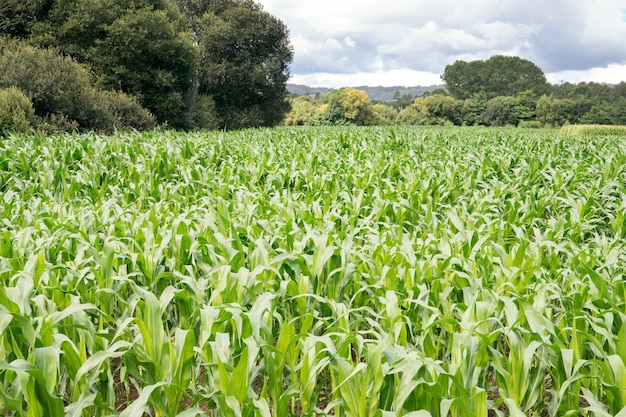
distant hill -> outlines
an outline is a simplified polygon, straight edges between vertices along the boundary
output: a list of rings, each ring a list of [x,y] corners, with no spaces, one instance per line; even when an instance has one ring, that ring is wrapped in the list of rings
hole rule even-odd
[[[353,88],[366,91],[369,99],[375,101],[393,101],[396,91],[400,92],[400,96],[409,95],[413,96],[413,97],[421,95],[425,92],[429,92],[439,88],[444,88],[444,85],[434,85],[430,86],[420,86],[410,87],[398,86],[386,87],[378,86],[374,87],[366,86],[358,86]],[[317,93],[324,94],[332,91],[335,89],[323,87],[310,87],[305,85],[291,84],[287,84],[287,88],[289,92],[295,95],[309,95],[313,96]]]
[[[333,88],[317,87],[310,87],[305,85],[293,84],[287,83],[287,89],[290,93],[298,96],[307,95],[313,96],[318,93],[322,94],[333,91]]]

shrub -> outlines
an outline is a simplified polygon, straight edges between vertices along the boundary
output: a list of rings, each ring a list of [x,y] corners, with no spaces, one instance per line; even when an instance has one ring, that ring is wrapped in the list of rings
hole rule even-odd
[[[116,129],[149,129],[155,126],[154,117],[131,96],[118,92],[99,90],[94,87],[92,75],[86,67],[52,49],[38,49],[20,41],[0,39],[0,88],[14,86],[20,89],[31,102],[35,113],[41,120],[43,131],[92,130],[106,132],[111,132]]]
[[[515,97],[501,96],[488,100],[482,117],[485,124],[491,126],[502,126],[511,125],[516,126],[519,121],[518,108],[519,102]]]
[[[415,107],[411,106],[402,110],[399,114],[397,118],[397,123],[405,125],[426,125],[426,119],[424,115],[418,110]]]
[[[542,128],[543,124],[539,121],[533,120],[529,121],[520,121],[518,125],[519,128],[530,128],[535,129]]]
[[[156,125],[156,121],[153,115],[146,109],[141,106],[136,98],[120,92],[99,90],[92,89],[88,94],[92,97],[91,104],[92,116],[88,124],[91,129],[106,132],[111,132],[115,130],[133,130],[131,129],[144,130],[153,129]]]
[[[61,113],[80,122],[86,103],[84,92],[91,88],[91,77],[88,70],[68,57],[64,57],[54,50],[50,49],[37,49],[19,41],[4,41],[0,58],[0,87],[16,86],[28,96],[32,102],[37,115],[44,117],[49,114],[56,113]]]
[[[26,95],[16,87],[10,87],[7,89],[0,89],[0,133],[9,131],[24,132],[28,130],[31,126],[31,122],[34,117],[34,111],[32,103]]]

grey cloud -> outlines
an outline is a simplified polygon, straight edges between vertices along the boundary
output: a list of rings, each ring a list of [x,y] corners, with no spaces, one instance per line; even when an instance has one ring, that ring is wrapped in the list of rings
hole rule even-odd
[[[626,63],[626,27],[620,6],[626,7],[626,1],[620,0],[577,1],[567,0],[542,1],[478,0],[471,2],[440,0],[436,2],[403,0],[391,1],[374,0],[367,2],[344,0],[319,0],[314,8],[309,1],[303,4],[287,0],[260,0],[269,10],[285,21],[294,39],[295,55],[292,73],[304,74],[317,73],[349,73],[408,68],[418,71],[441,73],[446,66],[458,59],[484,59],[494,54],[514,54],[531,60],[548,72],[586,69],[616,63]]]

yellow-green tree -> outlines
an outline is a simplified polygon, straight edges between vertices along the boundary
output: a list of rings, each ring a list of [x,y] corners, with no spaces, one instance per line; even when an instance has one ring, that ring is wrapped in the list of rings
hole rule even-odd
[[[375,124],[380,125],[389,125],[397,123],[398,112],[391,106],[380,103],[373,104],[373,110],[374,114]]]
[[[375,119],[373,106],[365,91],[359,90],[352,88],[343,88],[327,94],[324,101],[327,105],[324,118],[329,124],[334,125],[350,124],[359,125],[370,125],[375,123]]]
[[[452,97],[439,94],[435,94],[427,97],[417,97],[412,105],[424,115],[427,124],[434,125],[445,124],[446,122],[458,125],[462,125],[462,119],[461,112],[463,104],[462,102],[457,100]]]
[[[315,100],[308,96],[299,96],[291,100],[291,111],[285,116],[284,124],[289,126],[310,125],[308,126],[321,124],[320,109],[320,104]]]

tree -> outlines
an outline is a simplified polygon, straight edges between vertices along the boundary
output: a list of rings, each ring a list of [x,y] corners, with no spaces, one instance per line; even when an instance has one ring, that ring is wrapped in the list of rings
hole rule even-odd
[[[408,125],[422,125],[427,124],[424,115],[420,112],[413,106],[405,107],[398,115],[397,120],[399,124]]]
[[[98,84],[108,89],[119,89],[139,97],[143,105],[152,111],[159,121],[176,128],[188,129],[193,127],[193,109],[196,92],[194,81],[197,59],[196,52],[188,35],[181,31],[164,10],[138,10],[125,14],[106,27],[103,39],[96,43],[93,49],[94,53],[92,61],[96,66],[100,75]]]
[[[370,125],[374,123],[374,114],[372,104],[365,91],[352,88],[343,88],[325,95],[324,100],[326,105],[325,112],[325,118],[329,124],[334,125],[350,124],[359,125]]]
[[[466,99],[480,92],[486,92],[485,84],[486,70],[486,64],[482,61],[476,61],[468,62],[461,60],[457,60],[454,64],[446,66],[441,77],[446,84],[446,88],[452,96],[458,99]]]
[[[135,98],[119,92],[105,92],[94,87],[91,74],[88,69],[66,56],[53,49],[37,49],[21,41],[0,38],[0,88],[18,87],[33,104],[35,114],[53,129],[57,127],[62,130],[74,127],[85,130],[112,131],[116,128],[123,129],[127,128],[144,129],[152,128],[154,124],[153,116],[138,104]]]
[[[552,96],[543,95],[537,102],[536,112],[537,114],[537,120],[546,126],[562,126],[568,119],[568,115],[570,112],[572,105],[572,100],[566,99],[556,99]]]
[[[288,94],[286,84],[289,77],[289,66],[293,57],[293,52],[289,41],[288,32],[283,22],[266,12],[258,5],[251,1],[220,0],[215,2],[190,1],[180,2],[182,9],[187,11],[191,26],[200,52],[199,83],[199,93],[213,96],[222,126],[226,128],[240,128],[252,126],[271,126],[280,122],[289,109]]]
[[[33,25],[43,17],[50,9],[54,0],[3,0],[0,6],[0,35],[7,35],[16,38],[25,38],[30,35]]]
[[[430,125],[435,125],[444,124],[447,122],[457,125],[462,125],[462,119],[461,111],[463,103],[451,97],[438,94],[436,94],[426,97],[419,97],[415,99],[413,106],[419,110],[426,117],[426,123]]]
[[[470,62],[458,61],[446,67],[441,77],[446,84],[446,88],[455,98],[466,99],[477,93],[484,92],[490,98],[501,96],[515,96],[524,91],[529,90],[538,95],[546,93],[549,88],[543,71],[536,65],[530,61],[514,56],[495,55],[485,61],[474,61]]]
[[[267,126],[278,124],[289,109],[286,84],[293,55],[286,28],[282,22],[264,11],[261,6],[250,0],[6,0],[0,7],[0,34],[23,39],[36,47],[52,48],[86,66],[96,76],[90,81],[100,88],[132,95],[155,115],[159,123],[182,129],[228,127]]]
[[[580,122],[584,124],[603,124],[610,125],[615,124],[619,117],[617,108],[609,103],[605,101],[597,101],[591,108],[581,119]]]
[[[514,97],[499,96],[489,100],[486,104],[485,110],[483,114],[483,120],[486,125],[493,126],[505,126],[509,125],[516,126],[519,121],[519,115],[518,111],[519,101]]]
[[[319,106],[316,101],[309,96],[299,96],[291,100],[291,111],[285,116],[284,124],[293,126],[304,125],[309,125],[309,126],[318,124],[317,115]]]
[[[33,26],[32,43],[43,46],[54,46],[79,62],[89,64],[96,73],[98,85],[111,90],[119,90],[133,95],[156,116],[159,123],[165,123],[176,128],[190,128],[195,94],[195,75],[198,59],[184,18],[176,6],[169,0],[136,0],[132,2],[117,0],[67,0],[55,2],[45,17]]]
[[[470,98],[464,100],[461,112],[462,112],[463,123],[468,126],[481,125],[483,124],[483,114],[486,107],[487,101],[487,97],[485,93],[476,93]]]
[[[397,119],[398,113],[393,107],[385,104],[379,103],[375,103],[372,108],[374,115],[374,124],[379,125],[390,125],[395,124]]]

